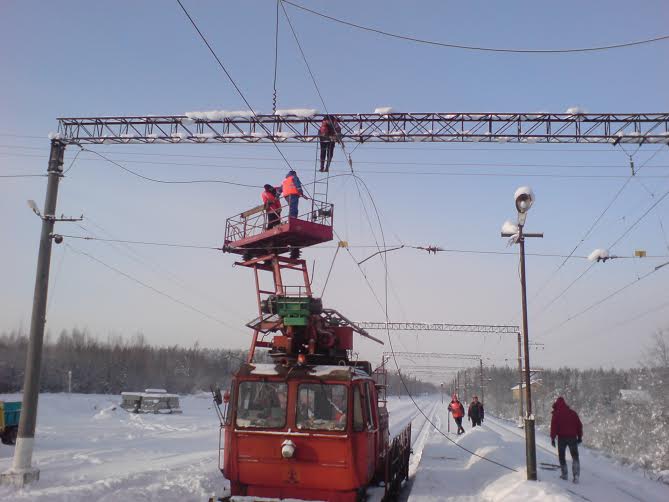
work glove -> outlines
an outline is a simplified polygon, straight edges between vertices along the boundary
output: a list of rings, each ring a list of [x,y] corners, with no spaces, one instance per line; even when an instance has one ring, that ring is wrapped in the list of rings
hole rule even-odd
[[[582,438],[580,437],[577,438],[577,443],[580,444],[582,443]]]
[[[555,440],[553,437],[551,440],[551,446],[554,447],[556,446],[555,441]]]

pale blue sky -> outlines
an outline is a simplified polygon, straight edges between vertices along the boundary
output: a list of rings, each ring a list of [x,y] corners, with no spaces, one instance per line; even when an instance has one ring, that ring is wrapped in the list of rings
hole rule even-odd
[[[48,150],[47,133],[55,129],[57,116],[172,114],[195,110],[244,108],[242,103],[174,1],[79,2],[4,1],[0,6],[0,107],[7,120],[0,128],[0,174],[44,172]],[[668,42],[607,52],[565,55],[521,55],[478,53],[422,46],[351,30],[286,6],[303,44],[330,112],[371,112],[378,106],[392,106],[399,111],[562,112],[575,105],[593,112],[667,112]],[[528,242],[528,251],[568,254],[629,175],[628,159],[619,148],[582,145],[377,145],[361,145],[353,155],[356,171],[368,182],[381,213],[388,241],[462,249],[507,250],[498,232],[505,219],[514,217],[513,191],[526,183],[534,188],[538,199],[528,218],[528,229],[545,232],[545,239]],[[255,312],[251,273],[231,267],[232,258],[212,251],[120,246],[68,240],[71,245],[235,327],[224,327],[149,291],[62,246],[54,247],[48,329],[53,333],[76,325],[98,334],[143,332],[154,343],[246,348],[251,336],[240,328]],[[303,1],[304,5],[354,22],[427,39],[499,47],[548,48],[610,44],[667,34],[669,5],[662,1],[463,2],[343,1],[332,2]],[[537,364],[627,366],[637,362],[642,344],[654,329],[669,326],[669,308],[621,326],[617,324],[666,301],[669,270],[663,270],[546,336],[540,334],[663,261],[620,260],[598,265],[545,312],[541,309],[590,264],[573,258],[536,299],[534,294],[560,263],[560,258],[529,257],[530,336],[546,343],[546,350],[535,354]],[[220,245],[225,218],[258,202],[258,191],[221,185],[163,186],[142,181],[84,153],[61,185],[58,213],[88,216],[82,225],[102,236],[97,224],[116,238]],[[389,255],[391,319],[476,323],[510,323],[518,321],[519,299],[516,257],[445,253],[433,256],[405,249]],[[186,5],[256,110],[271,111],[275,1],[184,1]],[[96,149],[144,174],[169,179],[215,177],[259,185],[281,179],[286,169],[271,146],[103,146]],[[43,204],[45,179],[0,180],[0,210],[4,216],[0,296],[0,330],[28,327],[40,222],[24,205],[27,198]],[[664,148],[626,189],[576,255],[609,245],[669,187],[669,148]],[[381,320],[382,314],[349,256],[339,254],[324,302],[355,319]],[[280,22],[278,104],[283,108],[311,107],[323,110],[284,19]],[[484,352],[499,361],[514,353],[514,340],[474,335],[395,334],[396,349]],[[352,244],[373,244],[354,182],[338,177],[330,185],[338,232]],[[643,248],[653,255],[668,255],[669,204],[665,201],[612,250],[623,256]],[[305,181],[312,178],[314,145],[282,147]],[[315,288],[321,287],[334,249],[306,251],[308,260],[316,259]],[[364,266],[379,295],[383,294],[380,262],[369,262]],[[593,179],[534,177],[530,174],[619,176]],[[644,146],[634,157],[638,167],[659,147]],[[58,224],[60,233],[86,235],[75,224]],[[380,351],[363,342],[363,355],[376,359]],[[495,172],[503,177],[451,175]],[[353,249],[360,260],[369,250]]]

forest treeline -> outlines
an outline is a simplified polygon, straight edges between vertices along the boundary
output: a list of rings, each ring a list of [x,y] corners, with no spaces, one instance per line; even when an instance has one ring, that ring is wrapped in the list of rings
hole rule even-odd
[[[63,331],[56,337],[47,336],[44,344],[40,383],[42,392],[63,392],[68,390],[68,372],[72,371],[72,392],[87,393],[117,394],[123,391],[140,391],[146,388],[164,388],[170,392],[184,394],[207,390],[213,385],[228,388],[232,374],[246,358],[246,351],[203,348],[196,344],[189,348],[178,346],[151,346],[141,333],[126,339],[116,334],[103,339],[77,328]],[[23,384],[28,336],[23,332],[14,331],[0,334],[0,393],[19,392]],[[412,393],[434,392],[436,386],[410,378],[407,382]],[[402,393],[400,382],[396,375],[388,375],[388,395]],[[263,351],[254,358],[259,362],[270,362]]]
[[[89,393],[117,394],[123,391],[141,391],[147,388],[163,388],[175,393],[190,393],[209,389],[212,384],[225,388],[229,385],[231,373],[235,371],[246,355],[243,351],[203,348],[196,343],[191,347],[150,345],[141,333],[126,339],[116,334],[100,340],[86,331],[76,329],[64,330],[56,337],[49,336],[45,338],[40,384],[42,392],[62,392],[68,390],[68,372],[72,371],[72,392]],[[18,392],[22,389],[28,340],[27,334],[16,331],[0,334],[0,393]]]

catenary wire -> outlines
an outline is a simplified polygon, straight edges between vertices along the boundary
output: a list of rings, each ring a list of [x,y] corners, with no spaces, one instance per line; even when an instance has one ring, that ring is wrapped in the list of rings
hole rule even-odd
[[[354,23],[313,10],[288,0],[280,0],[284,3],[286,3],[298,9],[331,21],[361,30],[370,32],[387,37],[423,44],[448,48],[475,51],[505,53],[542,54],[557,54],[572,53],[593,52],[602,51],[648,44],[669,39],[669,35],[662,35],[655,37],[629,42],[599,46],[575,48],[543,49],[503,48],[476,46],[440,42],[401,35]]]
[[[125,171],[139,178],[152,182],[166,184],[193,184],[214,183],[230,185],[251,188],[261,188],[263,186],[240,183],[217,179],[207,179],[185,180],[166,180],[149,177],[136,172],[105,156],[93,150],[84,147],[83,151],[90,152]]]
[[[254,117],[257,117],[257,114],[245,96],[228,71],[225,66],[195,22],[180,0],[176,0],[179,5],[198,34],[227,77]],[[290,170],[292,166],[276,142],[272,142],[272,143],[283,159]],[[258,122],[258,123],[266,133],[270,134],[270,132],[262,122]]]
[[[92,255],[84,251],[78,249],[68,244],[64,245],[73,252],[77,254],[85,256],[104,267],[149,290],[174,302],[215,322],[228,328],[235,329],[234,327],[223,321],[191,305],[142,281],[131,275],[126,273],[115,267],[106,263]]]
[[[627,289],[637,284],[648,277],[654,274],[669,264],[669,262],[656,267],[645,274],[617,289],[608,295],[593,303],[556,325],[540,334],[538,337],[545,336],[560,328],[569,322],[577,318]]]
[[[606,206],[589,227],[577,243],[569,254],[560,264],[542,285],[533,296],[533,299],[536,299],[544,289],[561,270],[570,258],[578,249],[590,235],[594,229],[617,200],[629,184],[635,175],[628,177],[626,180]],[[642,164],[636,172],[638,173],[640,170],[647,166],[661,150],[658,149]],[[550,303],[553,303],[560,295],[559,295]],[[579,278],[582,277],[583,273]]]
[[[423,416],[430,425],[446,439],[456,446],[476,457],[517,473],[517,470],[501,463],[476,453],[459,444],[448,436],[432,421],[418,404],[410,392],[406,383],[400,370],[400,366],[396,358],[389,327],[388,300],[388,265],[387,260],[382,260],[384,268],[384,286],[385,292],[384,305],[380,302],[370,283],[361,267],[351,255],[377,301],[380,305],[384,313],[386,322],[386,330],[389,344],[395,365],[398,371],[398,375],[406,392],[415,407]],[[386,248],[385,237],[383,227],[379,212],[373,197],[367,185],[364,180],[360,179],[361,183],[367,192],[375,212],[380,229],[381,238],[384,246]],[[358,177],[354,174],[351,175]]]

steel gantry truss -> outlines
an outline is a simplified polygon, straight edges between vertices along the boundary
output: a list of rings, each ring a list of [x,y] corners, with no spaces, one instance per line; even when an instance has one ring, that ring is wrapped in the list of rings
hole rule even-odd
[[[409,331],[430,331],[453,332],[463,332],[493,334],[516,334],[520,332],[519,326],[515,325],[497,325],[475,324],[425,323],[427,322],[386,322],[359,321],[355,324],[363,329],[370,330],[386,330]]]
[[[466,354],[448,353],[426,352],[384,352],[383,355],[384,359],[394,357],[402,359],[419,359],[417,358],[426,359],[436,358],[443,359],[449,359],[470,360],[479,361],[483,357],[478,354]]]
[[[334,114],[341,127],[341,142],[481,142],[546,143],[602,143],[607,144],[630,143],[669,143],[669,113],[596,114],[586,113],[427,113],[351,114]],[[274,115],[254,115],[247,111],[233,112],[220,111],[189,113],[184,115],[112,117],[77,117],[59,118],[56,138],[68,144],[135,143],[307,143],[317,141],[323,115],[308,113],[304,116],[291,115],[289,111],[279,111]]]

